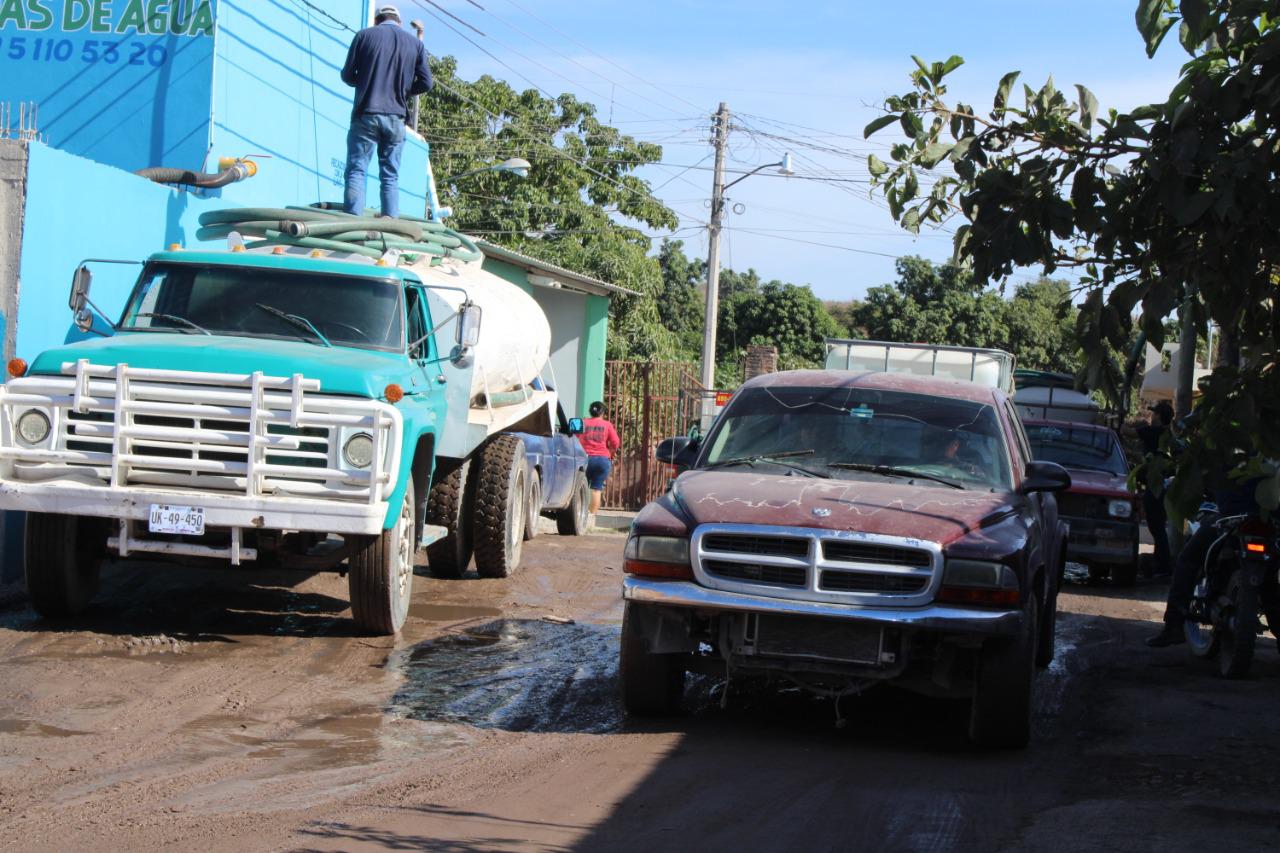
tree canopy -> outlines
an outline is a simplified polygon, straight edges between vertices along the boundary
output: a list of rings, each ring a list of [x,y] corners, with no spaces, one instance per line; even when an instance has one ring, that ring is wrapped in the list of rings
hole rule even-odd
[[[1038,89],[1022,86],[1022,107],[1013,105],[1016,70],[999,80],[989,113],[948,99],[946,78],[964,63],[959,56],[931,64],[917,58],[910,91],[885,100],[886,114],[866,126],[867,136],[894,125],[906,138],[891,149],[890,164],[872,155],[868,166],[896,221],[911,231],[959,217],[954,249],[980,282],[1003,278],[1019,267],[1039,266],[1047,276],[1064,269],[1077,272],[1085,295],[1077,323],[1089,384],[1115,394],[1118,382],[1112,352],[1123,348],[1135,324],[1157,348],[1164,341],[1166,316],[1183,304],[1205,335],[1207,321],[1217,323],[1230,342],[1228,358],[1207,382],[1172,497],[1184,510],[1196,504],[1206,484],[1221,484],[1222,470],[1265,477],[1256,494],[1266,507],[1280,506],[1280,429],[1280,376],[1275,367],[1280,315],[1276,289],[1280,251],[1280,148],[1280,22],[1274,1],[1249,0],[1139,0],[1134,17],[1151,56],[1172,32],[1189,58],[1167,100],[1125,112],[1100,112],[1097,98],[1081,84],[1070,98],[1051,79]]]

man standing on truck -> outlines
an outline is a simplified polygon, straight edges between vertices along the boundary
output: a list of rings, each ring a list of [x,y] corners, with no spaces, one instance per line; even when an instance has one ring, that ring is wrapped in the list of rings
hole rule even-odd
[[[603,417],[605,409],[603,402],[597,401],[591,404],[589,408],[590,417],[583,422],[583,431],[580,437],[580,442],[588,456],[586,472],[589,487],[592,493],[589,512],[594,517],[600,506],[604,488],[612,467],[611,456],[621,445],[620,438],[613,424]]]
[[[347,213],[364,215],[367,168],[375,148],[379,159],[381,211],[385,217],[398,217],[398,172],[410,110],[410,97],[432,90],[433,83],[420,30],[418,39],[401,28],[400,12],[393,6],[381,6],[376,13],[374,26],[363,29],[354,36],[341,75],[343,82],[356,88],[347,143],[344,208]]]

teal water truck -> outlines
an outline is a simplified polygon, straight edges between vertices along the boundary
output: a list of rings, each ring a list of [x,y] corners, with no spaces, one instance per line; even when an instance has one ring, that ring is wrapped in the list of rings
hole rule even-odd
[[[364,219],[318,208],[218,210],[201,216],[200,240],[226,240],[225,250],[169,250],[147,258],[118,322],[108,321],[89,299],[94,260],[81,263],[73,277],[69,304],[87,340],[45,351],[28,365],[15,359],[0,394],[0,509],[26,511],[25,578],[33,607],[46,616],[73,614],[89,604],[106,560],[147,558],[346,572],[355,622],[372,633],[395,634],[407,617],[416,549],[426,545],[432,573],[457,577],[473,556],[481,576],[506,576],[519,565],[529,487],[524,445],[511,431],[551,431],[557,408],[552,382],[541,377],[548,364],[551,330],[538,304],[521,289],[481,269],[481,254],[469,240],[437,223],[406,219]]]

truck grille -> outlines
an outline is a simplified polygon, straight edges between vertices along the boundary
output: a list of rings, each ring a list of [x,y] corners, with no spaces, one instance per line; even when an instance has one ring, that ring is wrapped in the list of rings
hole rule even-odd
[[[827,530],[756,525],[712,524],[698,526],[692,540],[695,575],[706,587],[800,600],[821,600],[854,604],[911,606],[928,602],[940,577],[941,549],[936,543],[898,537]]]
[[[299,377],[276,378],[257,373],[248,376],[97,366],[84,361],[63,366],[64,377],[34,376],[9,382],[0,398],[6,429],[0,458],[16,479],[47,480],[67,477],[112,487],[155,486],[258,496],[275,494],[370,502],[380,501],[399,459],[399,416],[392,407],[375,401],[319,395],[320,382]],[[53,442],[45,448],[27,448],[8,441],[14,419],[33,406],[52,413]],[[340,459],[342,440],[362,432],[374,439],[376,465],[364,470],[353,470]]]

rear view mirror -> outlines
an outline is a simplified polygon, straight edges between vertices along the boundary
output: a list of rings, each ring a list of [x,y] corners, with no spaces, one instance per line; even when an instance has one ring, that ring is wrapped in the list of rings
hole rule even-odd
[[[700,443],[686,436],[680,436],[665,439],[659,443],[655,451],[655,459],[659,462],[686,468],[692,466],[696,460]]]
[[[575,417],[568,420],[568,435],[581,435],[584,431],[584,423],[582,418]]]
[[[69,305],[79,324],[79,318],[88,303],[88,296],[92,280],[91,270],[85,265],[81,265],[74,271],[69,300]]]
[[[1023,481],[1020,490],[1024,494],[1043,491],[1055,492],[1070,488],[1072,480],[1069,473],[1059,464],[1046,461],[1032,461],[1027,464]]]
[[[468,348],[476,346],[479,341],[482,316],[482,310],[479,305],[468,301],[459,308],[456,343],[459,347]]]

